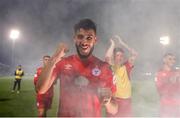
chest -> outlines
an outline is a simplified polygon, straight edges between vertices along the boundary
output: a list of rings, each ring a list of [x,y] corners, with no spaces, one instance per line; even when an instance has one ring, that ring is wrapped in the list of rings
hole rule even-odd
[[[169,79],[175,77],[175,73],[173,72],[161,72],[160,75],[162,79]]]
[[[114,74],[117,76],[124,77],[122,76],[127,76],[127,70],[125,66],[121,66],[119,67],[113,67]]]
[[[61,79],[60,79],[62,83],[68,85],[66,84],[71,84],[83,86],[103,86],[105,83],[105,78],[102,76],[104,75],[103,68],[98,64],[94,64],[88,63],[90,64],[84,64],[79,62],[76,62],[72,63],[67,63],[63,65],[62,70],[60,76]]]
[[[24,72],[21,70],[17,70],[16,73],[18,75],[20,75]]]

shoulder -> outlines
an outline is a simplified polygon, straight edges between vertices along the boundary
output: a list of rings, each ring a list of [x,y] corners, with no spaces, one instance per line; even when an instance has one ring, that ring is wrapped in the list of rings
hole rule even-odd
[[[71,55],[67,57],[63,57],[62,60],[61,60],[55,64],[56,68],[61,68],[63,64],[64,65],[68,63],[69,64],[73,63],[76,59],[76,55]]]
[[[133,68],[135,66],[127,60],[128,61],[125,61],[124,65],[128,68]]]
[[[68,62],[74,60],[76,57],[76,55],[71,55],[69,56],[61,58],[63,59],[58,62],[57,63],[57,64],[60,63]]]
[[[99,64],[101,64],[103,66],[108,66],[109,64],[107,62],[102,60],[97,57],[93,56],[92,59],[93,57],[94,63]]]
[[[70,61],[76,59],[77,57],[77,55],[71,55],[66,57],[65,58],[64,56],[60,62],[66,61]]]
[[[96,57],[93,58],[97,61],[95,63],[100,66],[101,69],[104,70],[109,71],[107,70],[112,71],[111,66],[110,64]]]
[[[35,70],[38,72],[40,72],[42,69],[42,67],[39,67]]]
[[[159,69],[156,74],[156,77],[161,78],[167,77],[169,74],[169,72],[162,69]]]
[[[62,60],[67,60],[76,58],[76,55],[69,55],[71,56],[63,57]]]
[[[37,70],[38,72],[38,70],[42,70],[42,67],[38,67]]]

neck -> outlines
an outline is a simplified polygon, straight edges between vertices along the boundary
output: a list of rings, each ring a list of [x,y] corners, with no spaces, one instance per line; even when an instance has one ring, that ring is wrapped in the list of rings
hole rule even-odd
[[[79,59],[83,62],[87,62],[94,56],[90,55],[88,57],[84,57],[82,58],[81,56],[77,55]]]
[[[164,65],[163,68],[163,70],[169,71],[173,69],[169,66],[167,65]]]
[[[114,65],[119,66],[123,65],[122,64],[122,63],[118,61],[117,63],[115,60]]]

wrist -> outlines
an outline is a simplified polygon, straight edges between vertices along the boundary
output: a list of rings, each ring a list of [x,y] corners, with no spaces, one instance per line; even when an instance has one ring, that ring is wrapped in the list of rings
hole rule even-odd
[[[105,105],[103,106],[107,107],[111,104],[110,103],[109,101],[103,104]]]
[[[115,43],[113,42],[112,41],[111,46],[115,46]]]
[[[109,98],[104,99],[103,104],[104,106],[108,107],[111,103],[111,97]]]

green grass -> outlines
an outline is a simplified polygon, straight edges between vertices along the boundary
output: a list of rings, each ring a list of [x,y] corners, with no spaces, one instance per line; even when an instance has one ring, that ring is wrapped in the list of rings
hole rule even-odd
[[[11,93],[12,85],[13,87],[14,78],[12,77],[0,77],[0,116],[11,116],[9,117],[16,116],[18,117],[23,116],[29,116],[34,117],[32,116],[37,116],[37,111],[36,104],[34,87],[33,82],[33,78],[31,77],[24,77],[21,84],[21,93],[19,94],[15,93]],[[144,80],[143,79],[139,80],[133,80],[132,83],[132,91],[133,93],[132,98],[134,115],[137,117],[149,117],[158,116],[158,111],[159,107],[158,100],[159,99],[154,84],[153,80],[148,79]],[[57,109],[58,105],[58,94],[55,94],[54,98],[53,99],[52,109],[48,111],[48,116],[56,116]],[[55,93],[58,93],[58,88],[59,87],[55,86]]]
[[[157,117],[159,116],[158,112],[159,114],[159,98],[158,94],[156,90],[155,84],[153,80],[154,79],[147,79],[145,80],[141,79],[139,80],[133,80],[132,83],[132,103],[134,114],[137,117],[142,117],[146,116],[151,117]]]
[[[31,77],[24,77],[21,84],[21,90],[20,94],[15,93],[17,92],[11,93],[12,85],[13,87],[14,78],[12,77],[1,77],[0,80],[0,116],[18,116],[16,117],[25,116],[37,116],[37,112],[35,94],[33,80],[33,78]],[[54,96],[54,101],[52,107],[52,109],[48,111],[48,116],[56,116],[56,109],[57,105],[56,100],[57,102],[57,96]]]

